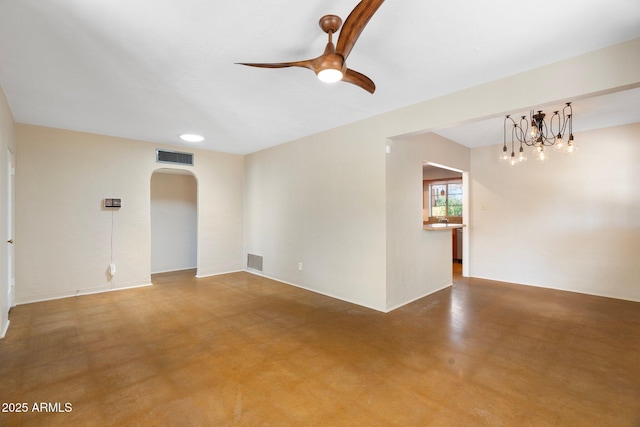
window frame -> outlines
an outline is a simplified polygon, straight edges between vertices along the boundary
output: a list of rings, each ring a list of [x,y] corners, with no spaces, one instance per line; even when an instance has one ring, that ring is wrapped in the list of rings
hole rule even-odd
[[[428,180],[423,180],[423,195],[424,193],[424,184],[428,185],[427,186],[428,202],[428,217],[462,217],[462,215],[448,215],[449,209],[449,184],[463,184],[462,178],[455,177],[457,178],[448,178]],[[432,186],[435,185],[445,185],[446,190],[445,212],[445,216],[439,215],[433,215],[433,203]]]

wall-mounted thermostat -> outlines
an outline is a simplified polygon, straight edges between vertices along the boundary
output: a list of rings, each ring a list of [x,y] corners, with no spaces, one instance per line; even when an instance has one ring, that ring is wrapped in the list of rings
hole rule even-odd
[[[121,199],[110,198],[106,198],[105,200],[104,198],[104,207],[107,208],[122,208]]]

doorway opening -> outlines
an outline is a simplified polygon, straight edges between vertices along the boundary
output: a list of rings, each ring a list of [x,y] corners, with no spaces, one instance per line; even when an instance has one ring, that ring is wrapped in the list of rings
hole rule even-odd
[[[150,184],[151,264],[152,282],[154,274],[193,270],[193,277],[197,271],[197,178],[189,171],[177,169],[158,169],[152,174]]]
[[[429,162],[424,162],[423,167],[423,224],[445,223],[451,225],[457,224],[464,225],[468,224],[468,172]],[[468,264],[464,263],[468,249],[468,235],[463,227],[451,229],[452,252],[451,256],[453,277],[468,276]]]

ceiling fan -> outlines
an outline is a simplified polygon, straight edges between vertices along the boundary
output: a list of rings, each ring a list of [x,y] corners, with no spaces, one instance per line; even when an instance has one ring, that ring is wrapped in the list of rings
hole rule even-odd
[[[332,37],[340,28],[342,24],[342,19],[335,15],[325,15],[320,19],[319,24],[322,30],[328,34],[328,42],[323,54],[316,58],[307,60],[281,63],[238,63],[242,65],[264,68],[275,68],[298,67],[308,68],[315,72],[320,80],[330,82],[344,81],[360,87],[373,94],[375,90],[375,84],[370,78],[346,67],[346,60],[362,31],[384,0],[361,0],[346,19],[339,36],[336,47],[333,43]]]

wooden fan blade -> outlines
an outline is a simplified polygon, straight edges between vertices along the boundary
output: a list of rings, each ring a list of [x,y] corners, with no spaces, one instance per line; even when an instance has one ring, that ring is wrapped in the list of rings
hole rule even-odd
[[[364,75],[351,69],[347,69],[342,79],[342,81],[350,83],[360,87],[365,90],[373,94],[376,88],[374,83],[371,79]]]
[[[312,65],[313,60],[303,60],[305,61],[300,61],[280,63],[237,63],[235,64],[254,67],[265,68],[276,68],[297,67],[301,67],[308,68],[313,70]]]
[[[346,19],[339,36],[336,49],[337,53],[341,54],[346,60],[364,28],[370,19],[385,0],[362,0],[353,10]]]

